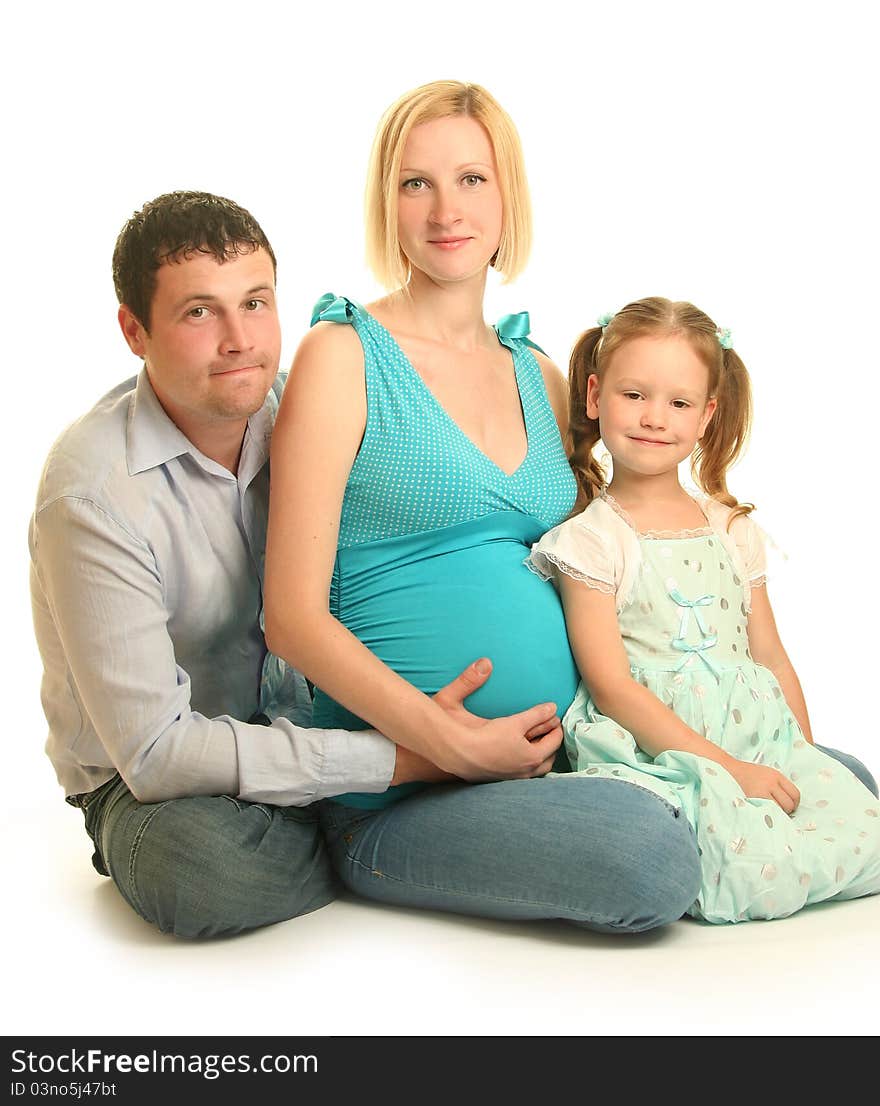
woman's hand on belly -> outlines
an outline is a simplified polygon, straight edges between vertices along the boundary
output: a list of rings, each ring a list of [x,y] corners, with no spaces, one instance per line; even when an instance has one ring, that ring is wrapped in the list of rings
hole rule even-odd
[[[541,776],[551,769],[563,736],[560,722],[553,704],[544,704],[513,716],[490,720],[475,715],[464,706],[464,700],[485,684],[492,672],[492,663],[486,658],[482,658],[467,667],[462,673],[433,696],[434,701],[464,730],[464,740],[457,742],[451,751],[462,759],[462,769],[456,774],[445,771],[426,758],[398,745],[392,785],[410,782],[450,782],[454,780],[473,782]]]
[[[462,767],[456,774],[461,778],[473,782],[541,776],[552,769],[555,755],[563,739],[560,720],[552,703],[538,705],[520,713],[495,719],[485,719],[470,712],[464,705],[464,700],[485,684],[492,672],[492,663],[486,658],[482,658],[469,666],[458,677],[435,694],[433,698],[462,729],[463,739],[456,750],[462,759]]]

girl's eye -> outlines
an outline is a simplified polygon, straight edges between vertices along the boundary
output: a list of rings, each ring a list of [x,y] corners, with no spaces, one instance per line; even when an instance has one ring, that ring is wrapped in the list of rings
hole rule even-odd
[[[673,406],[677,409],[682,410],[686,409],[691,405],[686,401],[678,400],[673,401]]]

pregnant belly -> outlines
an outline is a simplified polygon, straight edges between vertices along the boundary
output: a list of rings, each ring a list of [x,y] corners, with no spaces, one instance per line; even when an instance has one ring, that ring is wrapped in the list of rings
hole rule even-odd
[[[331,598],[332,612],[377,656],[416,687],[432,695],[478,657],[485,656],[493,661],[493,672],[486,685],[466,700],[469,709],[485,718],[511,714],[543,702],[555,702],[561,716],[573,698],[577,687],[577,673],[568,643],[561,605],[554,589],[524,567],[523,559],[544,528],[538,521],[512,512],[506,512],[427,534],[411,535],[339,551]],[[315,705],[315,725],[362,728],[364,723],[319,692]]]

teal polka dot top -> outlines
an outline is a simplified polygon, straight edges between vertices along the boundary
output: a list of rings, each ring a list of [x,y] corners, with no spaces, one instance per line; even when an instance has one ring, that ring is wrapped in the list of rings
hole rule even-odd
[[[566,458],[539,364],[529,348],[527,313],[505,317],[494,327],[500,342],[511,351],[529,444],[524,460],[512,474],[505,473],[472,442],[439,403],[389,332],[355,301],[327,294],[317,304],[311,322],[331,321],[353,325],[364,349],[367,407],[364,438],[348,479],[341,512],[338,548],[452,526],[499,511],[516,511],[533,517],[549,529],[570,514],[576,495],[576,484]]]

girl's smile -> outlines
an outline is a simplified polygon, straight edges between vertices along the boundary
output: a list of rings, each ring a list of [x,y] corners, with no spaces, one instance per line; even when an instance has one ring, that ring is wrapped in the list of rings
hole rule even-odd
[[[628,340],[614,352],[601,378],[594,374],[590,376],[587,391],[587,415],[599,420],[601,437],[613,459],[615,476],[625,473],[647,477],[654,477],[677,471],[678,464],[690,456],[707,426],[716,406],[716,400],[708,395],[708,369],[689,342],[678,334],[655,337],[644,336]]]

